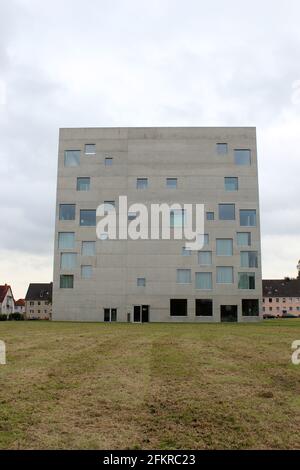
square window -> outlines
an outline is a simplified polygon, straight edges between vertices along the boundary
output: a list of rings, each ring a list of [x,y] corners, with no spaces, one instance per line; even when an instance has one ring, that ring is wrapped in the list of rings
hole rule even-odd
[[[137,212],[128,212],[128,220],[135,220],[137,217]]]
[[[61,269],[70,270],[76,269],[77,255],[76,253],[61,253],[61,261],[60,265]]]
[[[73,288],[74,284],[74,275],[60,275],[60,288]]]
[[[105,157],[105,166],[108,167],[113,165],[113,158],[111,157],[107,157],[109,156]]]
[[[96,251],[96,246],[95,241],[82,241],[82,256],[94,256]]]
[[[251,226],[255,227],[256,225],[256,210],[240,210],[240,225],[243,226]]]
[[[146,279],[144,278],[137,278],[137,286],[140,287],[145,287],[146,285]]]
[[[185,256],[191,256],[191,250],[186,248],[187,247],[182,247],[182,255]]]
[[[206,219],[209,221],[213,221],[214,219],[214,212],[207,212],[206,215]]]
[[[200,272],[196,272],[195,275],[195,285],[196,289],[205,290],[211,290],[212,288],[212,273]]]
[[[224,178],[225,184],[225,190],[228,191],[232,192],[233,191],[237,191],[238,189],[238,178],[236,177],[226,177]]]
[[[173,316],[187,316],[187,299],[170,299],[170,315]]]
[[[167,188],[174,189],[178,188],[177,187],[177,178],[167,178],[166,180],[166,184]]]
[[[90,189],[90,177],[78,177],[77,180],[77,191],[89,191]]]
[[[217,267],[217,283],[220,284],[232,284],[233,282],[233,267]]]
[[[249,289],[254,290],[255,288],[255,273],[238,273],[239,280],[238,283],[238,288],[241,289]]]
[[[186,211],[183,209],[176,209],[170,211],[170,227],[173,228],[180,228],[184,227],[186,219]]]
[[[146,189],[148,186],[148,179],[146,178],[137,178],[136,184],[136,188],[139,189]]]
[[[73,232],[59,232],[58,237],[58,248],[61,249],[73,249],[75,246],[75,233]]]
[[[82,265],[81,268],[81,275],[82,279],[88,279],[92,278],[92,272],[93,270],[91,265]]]
[[[211,266],[212,264],[212,252],[210,251],[199,251],[198,254],[198,263],[203,266]]]
[[[59,220],[75,220],[75,204],[60,204],[59,209]]]
[[[190,284],[191,282],[191,270],[189,269],[177,269],[177,283],[180,284]]]
[[[247,149],[236,149],[234,152],[234,157],[235,163],[236,165],[247,166],[251,164],[251,150]]]
[[[232,256],[233,254],[233,240],[231,239],[217,239],[216,242],[216,248],[217,256]]]
[[[222,220],[235,220],[235,204],[219,204],[219,219]]]
[[[259,314],[259,300],[257,299],[243,299],[242,302],[242,315],[245,316],[258,316]]]
[[[196,316],[212,316],[213,314],[213,303],[212,299],[197,299],[196,298],[195,303]]]
[[[248,268],[257,268],[258,266],[258,252],[254,251],[243,251],[240,253],[241,261],[241,267]]]
[[[251,233],[249,232],[238,232],[237,235],[237,242],[238,246],[251,246]]]
[[[228,144],[226,143],[217,143],[217,152],[219,155],[223,155],[228,154]]]
[[[79,166],[80,162],[80,150],[65,150],[64,155],[64,163],[65,167],[74,167]]]
[[[80,226],[96,226],[96,210],[80,210]]]
[[[94,144],[85,144],[85,155],[95,155],[96,153],[96,145]]]

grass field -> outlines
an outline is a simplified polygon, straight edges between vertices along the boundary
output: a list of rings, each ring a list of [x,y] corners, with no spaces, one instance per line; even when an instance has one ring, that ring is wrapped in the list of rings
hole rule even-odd
[[[5,449],[250,449],[300,449],[300,367],[291,364],[291,342],[300,338],[300,320],[278,320],[254,324],[200,324],[196,325],[156,324],[139,325],[123,324],[88,324],[37,322],[0,322],[0,338],[7,343],[7,365],[0,367],[0,448]]]

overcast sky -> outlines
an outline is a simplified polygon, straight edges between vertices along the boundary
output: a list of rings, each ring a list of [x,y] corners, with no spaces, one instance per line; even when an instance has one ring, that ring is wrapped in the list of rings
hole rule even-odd
[[[120,126],[257,126],[260,175],[260,187],[264,277],[296,276],[296,263],[300,256],[300,36],[300,0],[253,0],[246,2],[235,0],[23,0],[0,0],[0,283],[11,283],[16,297],[24,297],[29,282],[49,282],[52,278],[52,262],[58,131],[58,127]]]

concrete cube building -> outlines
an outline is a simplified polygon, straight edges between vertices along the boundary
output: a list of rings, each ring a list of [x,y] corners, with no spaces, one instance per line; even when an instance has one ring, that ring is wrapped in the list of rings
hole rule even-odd
[[[54,259],[53,320],[101,322],[187,322],[256,321],[261,318],[262,289],[256,132],[255,128],[187,128],[104,128],[60,129],[59,145],[56,220]],[[118,214],[119,196],[127,196],[128,204],[142,203],[148,208],[153,204],[205,204],[204,236],[205,246],[199,251],[185,249],[185,240],[113,239],[96,236],[97,206],[106,203],[108,212],[113,206]],[[174,212],[170,217],[171,233],[174,228],[174,219],[179,215]],[[129,224],[138,214],[128,212]]]

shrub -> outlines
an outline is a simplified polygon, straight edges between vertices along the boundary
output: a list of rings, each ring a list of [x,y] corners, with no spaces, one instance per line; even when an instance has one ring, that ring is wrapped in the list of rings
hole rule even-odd
[[[7,315],[5,314],[0,314],[0,321],[6,321],[7,319]]]
[[[16,321],[23,321],[24,319],[24,315],[20,313],[16,312],[18,313],[11,313],[9,316],[9,320],[11,321],[15,320]]]

